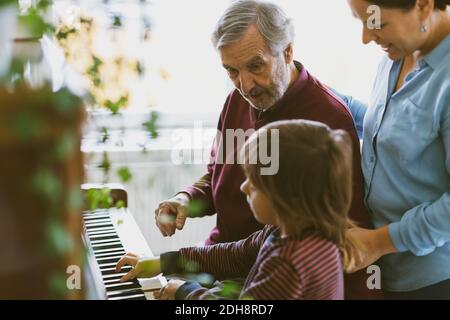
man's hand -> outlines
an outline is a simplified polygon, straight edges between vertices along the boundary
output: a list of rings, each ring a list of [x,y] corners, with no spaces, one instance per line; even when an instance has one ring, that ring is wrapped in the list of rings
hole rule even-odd
[[[179,280],[170,280],[167,285],[162,288],[159,292],[155,292],[154,296],[155,296],[156,299],[161,300],[175,300],[175,295],[176,291],[187,281]]]
[[[150,258],[146,257],[140,257],[135,254],[131,253],[127,253],[119,259],[116,265],[116,272],[120,272],[121,268],[126,265],[129,265],[133,267],[128,273],[121,277],[120,281],[123,282],[139,277],[146,277],[150,278],[156,276],[161,273],[160,258],[158,257],[154,257]]]
[[[350,270],[346,270],[346,272],[352,273],[367,267],[377,261],[378,259],[387,254],[397,252],[397,251],[393,244],[388,231],[388,225],[381,228],[373,230],[358,228],[353,228],[347,231],[349,237],[352,237],[357,247],[353,253],[356,262],[354,268]]]
[[[183,229],[186,220],[189,201],[189,197],[186,193],[181,193],[168,200],[161,202],[158,207],[155,211],[155,216],[156,224],[161,232],[163,236],[171,236],[175,233],[176,229],[180,230]]]

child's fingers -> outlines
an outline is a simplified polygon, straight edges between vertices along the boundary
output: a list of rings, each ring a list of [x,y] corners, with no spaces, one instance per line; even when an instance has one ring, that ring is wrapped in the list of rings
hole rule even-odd
[[[137,256],[134,255],[134,253],[132,257],[130,254],[126,254],[120,258],[116,265],[115,271],[118,272],[120,272],[121,268],[126,265],[128,265],[135,266],[137,261]]]
[[[136,268],[134,268],[131,270],[120,279],[121,282],[125,282],[132,279],[136,278],[138,274],[138,272]]]

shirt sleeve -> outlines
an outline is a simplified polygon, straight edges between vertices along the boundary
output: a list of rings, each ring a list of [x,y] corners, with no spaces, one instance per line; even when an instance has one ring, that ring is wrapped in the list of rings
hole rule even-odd
[[[393,223],[389,225],[389,232],[394,245],[399,252],[411,251],[414,255],[421,256],[432,253],[435,249],[444,245],[450,241],[450,195],[448,191],[439,198],[435,202],[423,203],[409,210],[405,213],[400,221]],[[445,161],[448,177],[450,177],[450,106],[445,106],[446,115],[441,123],[441,131],[440,135],[445,149]],[[447,188],[450,190],[450,183]]]
[[[303,295],[301,291],[301,281],[292,265],[285,259],[278,257],[274,257],[266,260],[258,271],[253,280],[245,290],[240,295],[239,299],[254,300],[278,300],[303,299]],[[176,299],[197,300],[213,300],[224,299],[221,293],[223,288],[214,287],[209,289],[202,286],[195,282],[187,282],[176,291]]]
[[[345,95],[332,88],[329,89],[342,100],[346,104],[350,111],[352,115],[358,134],[359,139],[362,139],[363,135],[363,125],[364,119],[368,106],[364,103],[348,95]]]
[[[181,261],[182,264],[191,268],[190,272],[201,273],[207,273],[212,275],[219,279],[232,278],[245,278],[256,260],[257,255],[269,232],[269,228],[267,227],[262,230],[255,232],[246,239],[234,242],[224,243],[201,247],[193,247],[180,249]]]
[[[304,298],[301,288],[302,287],[301,280],[296,270],[289,261],[278,256],[274,256],[263,263],[250,284],[241,295],[243,299],[268,300],[288,300],[293,299],[300,300]]]

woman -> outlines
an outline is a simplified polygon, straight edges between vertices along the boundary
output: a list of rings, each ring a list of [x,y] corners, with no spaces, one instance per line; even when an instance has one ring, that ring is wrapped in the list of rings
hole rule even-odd
[[[350,105],[353,114],[364,120],[363,147],[363,158],[362,162],[366,189],[366,203],[372,214],[375,230],[355,229],[351,231],[367,247],[359,252],[360,262],[357,269],[368,266],[381,257],[381,273],[386,299],[450,299],[450,23],[449,0],[347,0],[354,15],[363,22],[363,43],[374,41],[388,54],[379,67],[370,105],[366,114],[359,104]],[[367,21],[373,22],[373,4],[378,6],[381,17],[379,28],[373,28]]]

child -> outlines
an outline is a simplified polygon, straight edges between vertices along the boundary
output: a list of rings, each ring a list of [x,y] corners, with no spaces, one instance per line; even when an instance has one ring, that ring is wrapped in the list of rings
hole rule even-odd
[[[135,267],[123,277],[123,281],[139,276],[154,276],[160,273],[169,274],[186,272],[188,265],[194,263],[199,273],[208,273],[220,279],[246,278],[238,298],[268,299],[343,299],[343,267],[352,268],[353,260],[349,253],[352,248],[345,231],[352,225],[347,216],[352,196],[352,156],[351,143],[346,133],[340,130],[332,131],[326,125],[310,121],[294,120],[274,122],[263,127],[249,138],[241,152],[246,180],[241,186],[253,213],[259,222],[267,226],[243,240],[202,247],[183,248],[177,252],[166,253],[157,258],[140,259],[131,253],[121,258],[117,265],[117,272],[125,263]],[[156,296],[162,299],[207,299],[216,298],[213,292],[195,282],[172,280]],[[277,143],[279,147],[279,170],[274,176],[261,174],[264,165],[259,161],[253,161],[260,153],[262,136],[269,137],[267,144]]]

